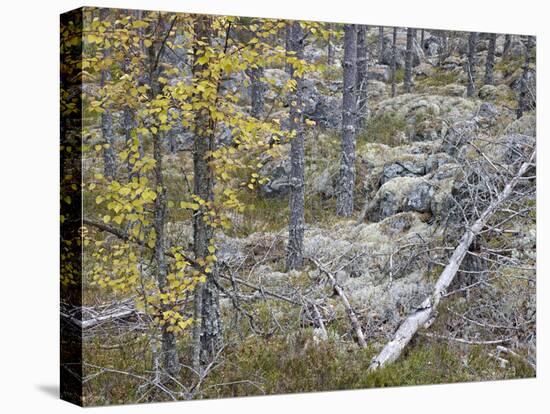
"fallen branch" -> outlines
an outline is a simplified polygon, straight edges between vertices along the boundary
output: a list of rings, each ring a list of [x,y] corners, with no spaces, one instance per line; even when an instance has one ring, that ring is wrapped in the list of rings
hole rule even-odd
[[[429,338],[431,338],[455,342],[468,345],[492,345],[504,343],[509,342],[513,339],[507,338],[496,340],[473,340],[446,336],[434,334],[427,334],[429,333],[423,335]]]
[[[498,346],[497,347],[497,357],[501,353],[505,353],[510,355],[519,359],[528,365],[535,371],[536,371],[536,364],[535,364],[519,354],[509,348],[500,345]]]
[[[328,277],[334,290],[342,300],[344,306],[348,315],[350,322],[355,333],[357,337],[359,346],[362,348],[366,348],[367,344],[362,330],[359,321],[355,312],[351,306],[346,294],[341,286],[337,283],[336,279],[332,273],[327,269],[317,260],[315,258],[309,257],[308,259],[323,273]]]
[[[535,159],[536,151],[533,151],[528,161],[522,164],[516,175],[508,182],[503,190],[493,202],[484,210],[472,227],[467,229],[453,253],[447,265],[444,269],[436,283],[433,293],[422,302],[421,306],[408,316],[400,326],[394,335],[392,340],[386,344],[382,350],[372,361],[369,367],[369,371],[373,371],[398,359],[405,348],[420,328],[428,324],[432,320],[441,299],[445,294],[447,289],[454,279],[465,256],[472,242],[476,236],[483,228],[491,216],[505,200],[509,197],[520,178],[525,174]]]
[[[99,316],[85,320],[79,320],[79,319],[62,312],[61,311],[61,316],[65,318],[69,322],[76,326],[82,330],[89,329],[98,325],[105,322],[122,319],[132,316],[136,313],[136,309],[130,309],[112,313],[107,315]]]

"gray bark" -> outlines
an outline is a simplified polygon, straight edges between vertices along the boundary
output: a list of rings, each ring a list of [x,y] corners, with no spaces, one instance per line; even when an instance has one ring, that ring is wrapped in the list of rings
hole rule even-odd
[[[116,174],[116,156],[114,146],[114,138],[112,114],[112,109],[110,105],[107,105],[104,109],[104,111],[101,115],[101,129],[103,141],[108,146],[103,148],[104,172],[104,176],[113,179]],[[111,74],[109,69],[102,69],[100,76],[100,87],[103,88],[111,81]],[[101,9],[101,19],[106,21],[108,14],[108,9]],[[108,58],[111,52],[109,48],[105,48],[103,51],[103,57],[104,59]]]
[[[487,53],[486,62],[485,73],[484,84],[493,85],[494,83],[494,70],[495,56],[496,34],[490,34]]]
[[[531,36],[527,36],[525,52],[522,75],[520,80],[520,84],[518,98],[518,106],[516,114],[518,119],[523,116],[524,112],[528,110],[528,84],[529,67],[531,58],[531,54],[533,46],[533,39]]]
[[[290,184],[289,209],[289,237],[286,255],[286,266],[287,270],[300,268],[303,264],[303,243],[305,223],[304,212],[304,201],[305,197],[304,180],[304,139],[302,119],[303,115],[302,88],[303,83],[302,78],[297,76],[292,66],[290,69],[290,75],[297,83],[296,91],[293,97],[289,112],[290,122],[289,124],[290,130],[296,132],[291,141],[290,160],[291,164],[291,168],[289,180]],[[296,52],[295,56],[299,59],[303,59],[303,43],[304,37],[302,28],[298,22],[294,22],[290,27],[289,36],[289,44],[290,50]]]
[[[329,23],[327,28],[329,32],[328,36],[327,45],[327,63],[328,65],[332,65],[334,61],[334,56],[333,37],[332,33],[333,29],[333,25]]]
[[[469,36],[468,43],[468,52],[467,63],[465,67],[468,81],[467,84],[467,96],[470,97],[474,96],[475,92],[475,86],[476,64],[476,48],[478,37],[478,32],[471,32]]]
[[[425,29],[421,29],[421,36],[420,43],[422,48],[424,48],[425,33]]]
[[[219,293],[217,287],[217,268],[215,265],[212,272],[207,274],[207,281],[196,288],[194,302],[194,321],[192,363],[195,370],[201,372],[203,366],[207,365],[222,347],[222,340],[221,323],[219,311]],[[207,158],[207,154],[214,149],[214,138],[210,131],[214,131],[213,122],[209,110],[205,108],[196,112],[195,117],[195,136],[193,148],[194,174],[194,194],[207,202],[213,199],[214,177]],[[205,258],[210,254],[208,250],[213,234],[213,229],[204,220],[207,208],[203,205],[193,216],[193,244],[195,259]],[[209,22],[209,17],[198,15],[195,21],[195,35],[208,45],[210,43]],[[198,64],[197,60],[202,56],[200,52],[205,46],[196,46],[194,53],[193,78],[199,81],[208,76],[208,64]],[[203,273],[206,269],[200,269]]]
[[[405,348],[420,328],[429,324],[434,316],[441,299],[454,279],[468,251],[469,247],[476,236],[483,228],[488,220],[507,199],[520,179],[527,171],[535,159],[535,152],[533,152],[528,162],[522,164],[518,172],[506,185],[500,194],[481,214],[474,224],[466,230],[454,251],[447,265],[436,282],[433,293],[423,301],[420,307],[408,316],[399,327],[392,339],[372,361],[368,371],[373,371],[387,364],[397,360]]]
[[[133,139],[132,136],[132,131],[136,128],[135,110],[128,105],[125,105],[123,109],[122,123],[122,127],[125,139],[126,145],[131,145]],[[127,167],[128,181],[131,181],[134,177],[138,177],[140,175],[138,173],[133,171],[134,163],[129,155],[127,162]],[[130,70],[130,60],[127,56],[123,61],[122,70],[125,74],[129,74]],[[143,158],[143,149],[141,139],[141,137],[138,133],[137,137],[139,145],[138,143],[139,158]]]
[[[384,27],[380,26],[379,28],[378,39],[378,64],[382,64],[384,49]]]
[[[412,77],[413,52],[413,45],[414,29],[408,27],[407,32],[406,51],[405,58],[404,81],[404,89],[406,93],[411,93],[413,84]]]
[[[505,35],[502,56],[503,59],[507,57],[510,49],[512,39],[512,35],[508,34]]]
[[[438,66],[442,66],[445,61],[450,54],[449,40],[449,36],[447,31],[440,31],[439,33],[441,41],[441,44],[439,49],[438,60]]]
[[[160,131],[152,136],[153,146],[153,157],[155,161],[154,173],[155,181],[155,186],[157,194],[154,206],[154,220],[153,225],[156,237],[154,251],[154,257],[157,268],[156,273],[157,283],[160,291],[165,293],[167,286],[167,282],[168,266],[166,260],[166,252],[164,228],[165,224],[167,203],[166,188],[164,184],[163,169],[163,133]],[[176,338],[173,332],[167,332],[167,325],[161,326],[161,362],[164,373],[170,377],[174,377],[179,373],[180,367],[176,344]],[[160,91],[160,86],[158,80],[160,72],[158,63],[162,49],[157,49],[153,43],[147,50],[149,69],[148,80],[150,88],[148,98],[151,100],[155,98]],[[163,305],[162,310],[169,310],[169,305]]]
[[[397,34],[397,27],[394,27],[393,30],[392,44],[391,71],[391,96],[394,97],[396,96],[396,62],[397,48],[396,44]]]
[[[262,80],[263,74],[264,72],[263,67],[258,66],[250,68],[246,71],[250,79],[251,85],[250,84],[251,112],[251,116],[259,120],[263,115],[264,111],[265,99],[265,90],[266,86]]]
[[[344,32],[344,55],[343,88],[342,121],[341,160],[339,182],[340,186],[337,197],[336,211],[338,215],[348,217],[352,215],[354,204],[355,170],[356,123],[356,106],[357,102],[355,94],[356,74],[357,44],[356,25],[345,25]]]
[[[153,150],[155,162],[155,182],[157,190],[157,196],[155,200],[154,226],[156,237],[154,252],[155,261],[157,265],[157,280],[160,292],[166,293],[168,268],[165,255],[166,249],[165,242],[164,227],[166,215],[166,188],[164,185],[162,167],[162,138],[161,133],[153,134]],[[173,377],[178,374],[180,367],[176,345],[176,338],[173,332],[167,332],[166,325],[161,328],[161,356],[162,366],[164,370],[169,376]],[[169,310],[170,306],[163,306],[163,311]]]
[[[368,79],[367,81],[368,61],[367,38],[368,26],[357,26],[357,66],[356,83],[357,105],[357,124],[359,129],[363,124],[363,122],[368,113],[367,91]]]

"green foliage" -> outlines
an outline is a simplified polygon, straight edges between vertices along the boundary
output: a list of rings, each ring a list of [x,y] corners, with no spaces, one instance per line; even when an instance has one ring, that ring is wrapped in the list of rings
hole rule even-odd
[[[459,78],[459,73],[455,71],[451,70],[442,69],[442,68],[435,67],[432,74],[418,82],[424,86],[432,86],[436,87],[449,85],[450,84],[457,83]]]
[[[358,137],[358,146],[363,142],[370,142],[379,143],[391,146],[401,145],[402,143],[399,138],[399,133],[404,132],[407,126],[406,120],[394,113],[386,113],[374,116],[369,118],[365,127]]]

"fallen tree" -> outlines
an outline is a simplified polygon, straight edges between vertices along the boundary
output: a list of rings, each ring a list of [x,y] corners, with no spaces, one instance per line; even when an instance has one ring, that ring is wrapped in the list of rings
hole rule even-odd
[[[504,188],[479,216],[473,225],[466,230],[447,264],[436,283],[432,294],[423,301],[420,307],[413,312],[404,320],[395,333],[391,341],[386,344],[382,350],[372,361],[369,367],[369,371],[373,371],[389,363],[396,361],[408,344],[418,331],[422,327],[431,325],[441,298],[445,295],[448,288],[453,281],[474,239],[482,230],[489,219],[510,196],[517,183],[533,164],[537,151],[533,151],[528,160],[522,164],[515,176],[506,184]]]

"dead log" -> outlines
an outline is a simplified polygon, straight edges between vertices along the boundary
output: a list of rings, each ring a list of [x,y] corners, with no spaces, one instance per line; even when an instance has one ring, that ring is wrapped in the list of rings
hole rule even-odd
[[[334,275],[327,269],[317,260],[310,257],[309,260],[314,263],[317,268],[328,277],[333,289],[336,293],[341,299],[348,315],[352,327],[357,337],[358,343],[361,348],[366,348],[367,344],[360,324],[356,314],[351,305],[342,287],[338,284]]]
[[[391,341],[386,344],[382,350],[372,361],[369,367],[369,371],[373,371],[398,359],[405,348],[420,328],[426,325],[430,325],[433,320],[437,308],[441,299],[445,294],[447,289],[455,277],[463,260],[466,255],[470,245],[476,236],[483,228],[492,215],[510,195],[520,179],[533,164],[536,155],[534,150],[528,161],[522,164],[518,172],[506,185],[498,196],[483,212],[472,226],[466,230],[454,251],[448,263],[436,283],[433,293],[422,302],[421,306],[408,316],[396,331]]]

